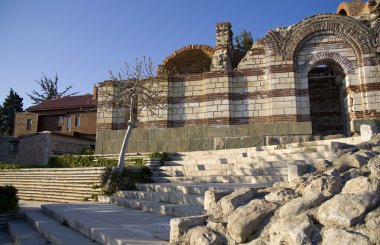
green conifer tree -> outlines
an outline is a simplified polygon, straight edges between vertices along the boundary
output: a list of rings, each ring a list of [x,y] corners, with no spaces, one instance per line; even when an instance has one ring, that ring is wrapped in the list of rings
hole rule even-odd
[[[14,125],[15,113],[18,112],[22,112],[23,110],[23,102],[22,104],[23,99],[12,89],[10,89],[9,93],[5,100],[0,108],[0,134],[11,135],[13,135],[14,129]]]

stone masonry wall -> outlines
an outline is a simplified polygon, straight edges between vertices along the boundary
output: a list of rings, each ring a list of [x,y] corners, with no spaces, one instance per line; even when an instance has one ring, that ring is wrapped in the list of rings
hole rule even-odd
[[[263,38],[255,43],[236,67],[231,43],[232,33],[230,23],[218,23],[216,30],[217,41],[215,48],[203,45],[190,45],[176,51],[165,60],[162,66],[178,62],[185,66],[186,52],[203,52],[202,59],[211,58],[210,71],[195,73],[184,73],[178,72],[170,77],[167,82],[168,93],[167,108],[160,112],[160,117],[153,116],[143,111],[139,116],[138,128],[134,132],[129,151],[184,151],[246,147],[264,144],[263,138],[267,135],[282,136],[312,135],[312,120],[310,110],[308,74],[315,67],[322,64],[339,69],[340,73],[341,90],[337,96],[341,96],[342,117],[345,133],[349,134],[357,132],[361,123],[376,123],[380,118],[380,72],[376,38],[379,28],[371,29],[370,25],[350,17],[330,14],[323,14],[310,17],[292,26],[271,31]],[[126,119],[114,112],[104,112],[99,108],[98,115],[98,130],[96,150],[99,153],[114,153],[120,144],[122,132],[126,129]],[[222,132],[216,136],[207,135],[216,130]],[[197,63],[196,56],[191,56],[191,63]],[[268,132],[268,125],[272,125],[276,130]],[[237,130],[242,130],[236,136],[232,133]],[[181,55],[180,59],[176,60],[177,55]]]

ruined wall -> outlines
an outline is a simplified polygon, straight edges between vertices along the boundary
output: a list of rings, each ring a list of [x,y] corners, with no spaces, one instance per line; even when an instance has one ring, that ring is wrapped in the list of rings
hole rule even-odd
[[[310,71],[322,63],[339,71],[339,92],[336,96],[341,96],[341,108],[344,127],[343,134],[357,132],[360,123],[375,123],[380,117],[379,81],[380,77],[376,38],[378,34],[365,23],[346,16],[325,14],[310,17],[288,28],[280,28],[270,32],[262,39],[255,43],[238,65],[234,68],[231,25],[227,23],[218,23],[216,30],[216,48],[203,45],[192,45],[176,51],[163,62],[163,67],[169,63],[171,67],[186,66],[186,54],[192,63],[200,64],[209,57],[211,61],[210,70],[197,73],[181,67],[177,71],[167,82],[168,92],[168,107],[160,113],[162,117],[155,117],[146,112],[139,115],[138,127],[133,133],[129,148],[129,152],[162,151],[190,151],[258,146],[271,142],[267,136],[272,136],[280,139],[277,143],[306,140],[312,133],[313,123],[323,120],[323,108],[314,107],[310,111],[309,85],[308,76]],[[117,153],[126,127],[125,120],[113,114],[102,114],[98,112],[97,153]],[[341,132],[332,130],[334,121],[339,120],[338,114],[322,134]],[[198,62],[192,55],[194,50],[204,53]],[[333,96],[338,90],[332,90],[320,96]],[[315,83],[312,87],[318,87]]]

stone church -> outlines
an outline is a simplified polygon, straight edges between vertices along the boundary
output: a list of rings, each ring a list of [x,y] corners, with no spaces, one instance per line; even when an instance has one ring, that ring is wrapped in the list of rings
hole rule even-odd
[[[185,46],[171,54],[162,62],[161,67],[170,70],[175,69],[175,73],[167,82],[168,97],[166,109],[160,112],[161,117],[155,117],[146,112],[139,115],[138,127],[134,129],[128,148],[128,152],[149,152],[162,151],[169,152],[240,148],[272,144],[279,144],[325,138],[334,135],[351,135],[358,132],[361,124],[376,124],[380,118],[380,12],[379,1],[364,2],[357,0],[340,3],[336,14],[320,14],[309,17],[291,26],[278,28],[270,31],[261,39],[253,44],[251,49],[245,54],[233,49],[233,40],[232,25],[227,22],[216,24],[216,46],[198,45]],[[126,125],[125,112],[118,110],[107,111],[98,107],[96,152],[100,154],[118,153],[125,133]]]

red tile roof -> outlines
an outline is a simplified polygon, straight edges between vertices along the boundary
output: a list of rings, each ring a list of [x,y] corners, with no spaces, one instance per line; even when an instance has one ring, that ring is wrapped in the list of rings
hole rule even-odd
[[[46,100],[36,105],[32,106],[27,109],[28,112],[35,112],[45,110],[66,109],[71,108],[96,107],[96,103],[93,99],[93,95],[89,94],[85,94],[85,95],[63,97],[58,99],[54,99]]]

